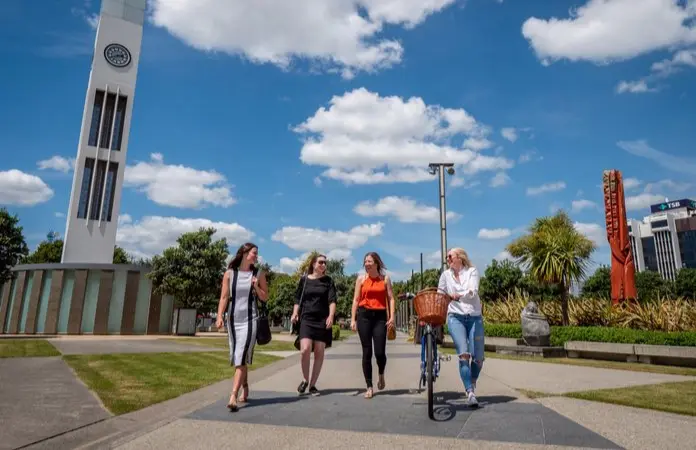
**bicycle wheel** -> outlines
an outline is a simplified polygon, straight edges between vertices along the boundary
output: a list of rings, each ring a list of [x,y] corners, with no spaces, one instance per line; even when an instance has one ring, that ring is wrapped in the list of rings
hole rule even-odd
[[[428,408],[428,415],[431,420],[434,419],[434,394],[433,389],[434,373],[433,336],[430,332],[426,337],[426,372],[427,386]]]

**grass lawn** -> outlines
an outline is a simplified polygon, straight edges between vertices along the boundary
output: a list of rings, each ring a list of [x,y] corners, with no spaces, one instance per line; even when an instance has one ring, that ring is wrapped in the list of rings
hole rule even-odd
[[[44,339],[0,339],[0,358],[25,357],[37,357],[60,356],[61,354],[51,343]]]
[[[228,349],[228,341],[227,337],[193,337],[189,338],[171,338],[181,344],[190,344],[204,346],[219,349]],[[257,344],[255,347],[255,353],[267,351],[295,351],[293,342],[278,340],[272,340],[271,342],[265,345],[261,346]]]
[[[76,372],[89,388],[97,394],[108,410],[117,415],[137,410],[181,395],[233,376],[234,370],[229,364],[227,352],[213,351],[212,352],[128,354],[84,355],[67,355],[63,358]],[[274,356],[256,353],[251,370],[261,367],[281,359]]]
[[[591,367],[607,369],[623,370],[652,373],[691,376],[696,376],[696,368],[673,366],[654,365],[650,364],[609,361],[586,359],[564,358],[551,358],[529,357],[514,355],[506,355],[493,352],[485,352],[486,358],[502,359],[543,363],[558,364]],[[454,354],[457,352],[452,348],[439,348],[444,353]]]
[[[696,381],[687,381],[621,388],[575,392],[564,395],[568,397],[648,409],[687,415],[696,416]]]

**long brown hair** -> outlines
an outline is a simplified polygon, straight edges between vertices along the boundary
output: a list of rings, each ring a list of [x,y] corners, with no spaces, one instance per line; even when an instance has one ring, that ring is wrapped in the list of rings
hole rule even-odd
[[[314,269],[314,265],[318,259],[318,258],[322,257],[326,259],[326,256],[322,254],[315,254],[310,261],[309,265],[307,269],[307,274],[309,275],[313,274]]]
[[[242,260],[245,255],[254,248],[259,249],[256,244],[248,242],[240,246],[235,255],[228,265],[228,270],[235,270],[239,269]],[[252,263],[251,269],[253,270],[255,267]]]
[[[384,272],[387,268],[383,262],[381,258],[378,253],[374,252],[370,252],[366,253],[363,259],[363,268],[365,259],[369,256],[372,257],[372,258],[375,263],[377,267],[378,273],[383,276]]]

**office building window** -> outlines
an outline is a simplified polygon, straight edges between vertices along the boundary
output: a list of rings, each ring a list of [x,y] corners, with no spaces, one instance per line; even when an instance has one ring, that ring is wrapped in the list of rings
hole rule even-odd
[[[652,222],[651,223],[651,228],[661,228],[669,226],[667,220],[660,220]]]
[[[99,148],[108,148],[111,140],[111,150],[120,150],[122,141],[127,101],[127,96],[119,95],[117,104],[116,93],[109,92],[106,96],[106,102],[104,102],[105,91],[97,89],[95,94],[88,143],[91,146],[96,147],[99,139]],[[102,107],[105,111],[102,117]]]
[[[656,251],[654,238],[652,237],[646,237],[641,239],[643,250],[644,261],[645,269],[653,271],[658,272],[657,255]]]
[[[112,220],[113,205],[116,185],[116,178],[118,170],[118,163],[110,162],[107,172],[106,160],[98,160],[95,170],[95,159],[91,158],[86,158],[78,207],[78,218],[86,219],[88,215],[88,204],[90,205],[89,210],[89,220],[99,220],[101,211],[101,219],[108,222]],[[92,194],[91,203],[89,203],[90,193]]]
[[[678,232],[678,239],[683,267],[692,268],[696,268],[696,230],[690,230],[686,231]]]

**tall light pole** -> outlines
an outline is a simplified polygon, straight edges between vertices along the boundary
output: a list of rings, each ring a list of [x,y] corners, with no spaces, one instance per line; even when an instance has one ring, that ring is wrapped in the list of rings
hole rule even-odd
[[[445,271],[446,265],[447,242],[446,229],[446,212],[445,189],[445,183],[444,174],[445,169],[449,175],[453,175],[455,172],[453,163],[429,163],[429,173],[435,176],[436,172],[439,176],[439,195],[441,246],[441,269]]]

